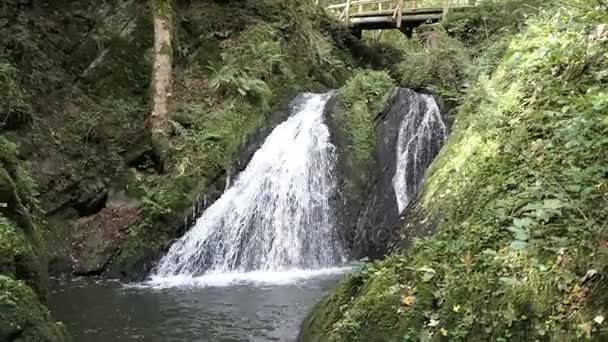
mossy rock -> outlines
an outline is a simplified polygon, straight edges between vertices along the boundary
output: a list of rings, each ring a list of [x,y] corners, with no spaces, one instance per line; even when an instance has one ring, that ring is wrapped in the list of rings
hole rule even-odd
[[[40,302],[36,294],[25,283],[0,274],[0,341],[39,342],[58,342],[69,341],[66,328],[60,323],[52,322],[49,312]]]

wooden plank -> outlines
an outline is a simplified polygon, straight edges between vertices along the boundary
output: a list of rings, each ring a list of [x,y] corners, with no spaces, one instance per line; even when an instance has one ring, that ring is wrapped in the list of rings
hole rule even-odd
[[[394,29],[396,25],[395,21],[389,16],[379,16],[375,17],[351,18],[351,25],[363,29]],[[422,23],[428,21],[437,21],[441,20],[441,12],[434,14],[403,15],[402,23],[406,24],[409,22],[417,22]]]
[[[351,6],[366,5],[374,4],[387,3],[395,3],[395,0],[359,0],[355,1],[351,1]],[[348,2],[344,3],[331,5],[326,7],[328,9],[338,9],[347,7]]]
[[[444,9],[442,15],[442,21],[445,21],[447,16],[448,12],[449,11],[452,0],[444,0]]]
[[[360,14],[358,13],[351,13],[350,18],[360,17],[379,16],[389,16],[396,20],[397,16],[397,7],[392,9],[385,9],[381,12],[377,11],[366,11]],[[403,10],[403,16],[422,14],[439,14],[443,13],[443,8],[419,8],[415,10]],[[463,10],[471,7],[464,6],[460,6],[456,7],[451,5],[450,11]]]

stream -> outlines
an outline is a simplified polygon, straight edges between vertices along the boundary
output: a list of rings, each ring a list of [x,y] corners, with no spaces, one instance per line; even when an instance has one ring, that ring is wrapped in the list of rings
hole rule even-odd
[[[301,323],[311,306],[338,281],[341,272],[324,272],[291,276],[287,273],[271,276],[261,274],[240,280],[219,278],[192,286],[182,286],[177,288],[143,285],[125,285],[118,282],[83,280],[53,280],[49,304],[53,317],[65,323],[75,342],[180,341],[295,341]]]

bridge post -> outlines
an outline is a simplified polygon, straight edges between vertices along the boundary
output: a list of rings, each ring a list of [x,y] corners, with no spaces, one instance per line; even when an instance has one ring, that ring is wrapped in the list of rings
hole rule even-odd
[[[347,0],[345,11],[345,21],[347,25],[349,25],[350,19],[350,14],[351,0]]]
[[[403,12],[404,0],[399,0],[397,11],[397,28],[399,28],[399,30],[402,26]]]

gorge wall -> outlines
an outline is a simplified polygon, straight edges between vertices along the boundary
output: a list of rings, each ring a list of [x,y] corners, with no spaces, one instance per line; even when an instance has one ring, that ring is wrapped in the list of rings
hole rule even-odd
[[[459,22],[447,27],[479,52],[468,87],[454,115],[455,121],[446,145],[430,169],[420,195],[408,206],[391,244],[392,253],[383,261],[363,265],[316,305],[302,326],[300,341],[529,340],[606,340],[606,330],[603,325],[606,305],[606,248],[602,245],[606,235],[607,210],[597,204],[606,202],[606,139],[608,135],[606,82],[608,35],[606,6],[593,1],[578,1],[570,6],[563,7],[549,2],[504,2],[481,8],[484,16],[503,21],[513,17],[513,24],[504,26],[487,41],[472,38],[468,33],[477,30]],[[466,22],[481,24],[473,16]],[[523,24],[521,11],[529,18]],[[491,26],[480,26],[492,33]]]

